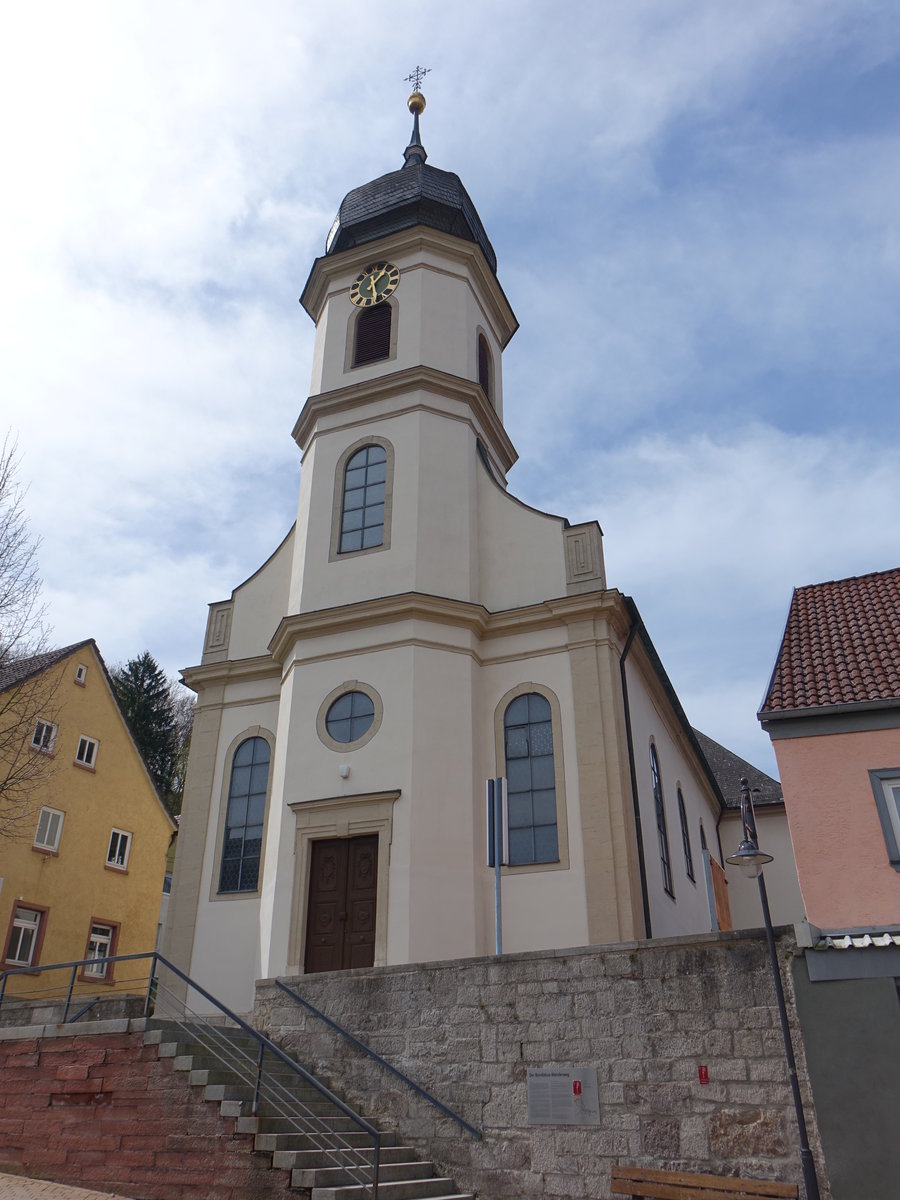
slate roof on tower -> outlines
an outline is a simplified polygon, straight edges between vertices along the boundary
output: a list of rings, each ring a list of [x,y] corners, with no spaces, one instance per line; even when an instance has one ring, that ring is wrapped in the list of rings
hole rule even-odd
[[[497,259],[475,207],[459,177],[455,174],[426,165],[427,156],[419,134],[419,113],[424,106],[424,98],[415,92],[410,98],[410,108],[414,115],[413,134],[404,154],[405,162],[403,167],[352,190],[343,198],[326,244],[326,255],[332,255],[414,226],[423,225],[477,244],[481,249],[493,273],[497,271]],[[421,101],[421,107],[413,103],[417,96]]]
[[[760,714],[837,705],[896,702],[900,697],[900,567],[887,571],[795,588],[778,658]]]

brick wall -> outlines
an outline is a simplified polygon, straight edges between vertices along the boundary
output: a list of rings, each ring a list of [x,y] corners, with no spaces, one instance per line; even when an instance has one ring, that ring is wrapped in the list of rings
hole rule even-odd
[[[482,1200],[527,1196],[553,1200],[609,1196],[610,1164],[617,1162],[777,1179],[801,1184],[799,1144],[767,947],[762,933],[751,932],[569,951],[528,954],[307,976],[293,981],[305,997],[484,1132],[481,1144],[452,1123],[265,981],[257,985],[256,1023],[302,1062],[331,1079],[362,1112],[401,1129],[404,1136]],[[527,1067],[593,1064],[598,1071],[601,1121],[595,1128],[527,1125]],[[778,944],[811,1141],[815,1151],[823,1200],[829,1196],[797,1022],[789,963],[794,941],[785,935]],[[709,1084],[699,1083],[699,1066],[708,1067]]]
[[[249,1200],[289,1193],[289,1172],[271,1170],[271,1156],[253,1155],[250,1135],[235,1135],[235,1119],[221,1117],[218,1104],[204,1102],[202,1089],[191,1088],[184,1073],[172,1071],[172,1059],[158,1060],[156,1046],[144,1046],[142,1032],[108,1033],[0,1041],[0,1169],[102,1190],[116,1191],[139,1200]]]

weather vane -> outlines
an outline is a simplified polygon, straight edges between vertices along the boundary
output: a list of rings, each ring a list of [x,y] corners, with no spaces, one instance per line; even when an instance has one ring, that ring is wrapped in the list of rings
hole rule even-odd
[[[431,69],[417,66],[414,71],[405,77],[405,81],[411,83],[415,92],[419,92],[423,81],[426,74],[430,73]]]

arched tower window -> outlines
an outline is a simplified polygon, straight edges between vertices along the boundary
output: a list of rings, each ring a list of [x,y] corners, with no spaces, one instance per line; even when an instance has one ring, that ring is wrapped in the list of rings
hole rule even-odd
[[[390,304],[385,301],[361,312],[356,322],[353,361],[352,365],[356,367],[385,359],[390,357],[392,312]]]
[[[650,763],[656,822],[664,889],[669,895],[674,896],[671,867],[669,844],[661,779],[655,745],[651,742],[650,749]]]
[[[504,713],[504,737],[509,813],[509,865],[558,862],[559,856],[551,707],[546,698],[536,692],[515,697]]]
[[[339,553],[345,553],[382,545],[384,538],[386,477],[387,456],[384,446],[373,444],[364,446],[349,459],[345,470],[339,546]]]
[[[269,743],[263,737],[251,737],[241,743],[234,754],[229,788],[219,886],[219,893],[257,891],[265,814],[270,755]]]
[[[478,334],[478,381],[488,400],[493,402],[492,378],[492,365],[490,351],[484,334]]]

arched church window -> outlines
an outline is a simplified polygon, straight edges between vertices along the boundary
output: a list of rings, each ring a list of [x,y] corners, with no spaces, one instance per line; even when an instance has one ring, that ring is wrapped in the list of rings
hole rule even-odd
[[[392,312],[391,304],[383,302],[361,312],[356,322],[353,361],[352,366],[357,367],[390,357]]]
[[[559,853],[551,708],[547,698],[535,692],[516,697],[507,707],[504,716],[504,742],[508,798],[509,834],[509,864],[513,865],[558,862]]]
[[[258,887],[271,747],[263,737],[250,737],[241,743],[234,754],[229,787],[219,885],[219,893],[232,892],[256,891]]]
[[[667,893],[674,897],[669,846],[662,785],[657,755],[655,745],[650,743],[650,758],[651,774],[659,848],[664,888]]]
[[[478,380],[481,387],[489,401],[493,402],[492,385],[491,357],[486,338],[483,334],[478,335]]]
[[[387,456],[384,446],[373,444],[361,448],[347,461],[344,480],[339,546],[339,553],[347,553],[382,545],[384,538]]]
[[[695,876],[690,835],[684,800],[681,787],[677,787],[677,800],[681,829],[686,871],[687,877],[695,883]]]

